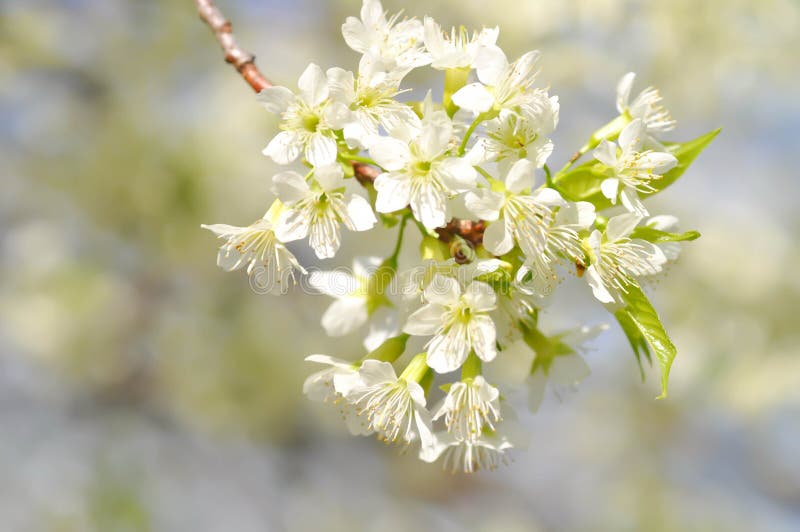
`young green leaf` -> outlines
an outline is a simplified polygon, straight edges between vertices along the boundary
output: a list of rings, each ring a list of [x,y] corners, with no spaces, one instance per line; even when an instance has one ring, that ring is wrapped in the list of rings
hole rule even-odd
[[[683,233],[674,233],[663,231],[650,227],[645,226],[635,227],[629,238],[638,238],[653,243],[690,241],[695,240],[701,236],[699,232],[695,231],[690,231]]]
[[[636,324],[627,313],[625,309],[621,309],[614,314],[629,342],[636,358],[642,380],[645,381],[645,372],[642,360],[643,356],[647,359],[648,363],[652,365],[652,359],[650,350],[646,340]]]
[[[637,346],[641,349],[644,344],[642,340],[646,341],[647,346],[655,355],[661,368],[662,377],[661,381],[662,393],[658,398],[663,398],[667,396],[668,380],[671,366],[676,355],[676,350],[665,330],[656,311],[640,288],[635,285],[629,285],[621,295],[626,307],[615,314],[623,327],[639,360],[640,356]],[[637,335],[633,327],[639,331]]]
[[[552,180],[553,186],[567,199],[571,201],[587,201],[593,204],[598,211],[612,206],[611,202],[602,193],[600,186],[603,180],[607,177],[604,165],[592,160],[584,163],[568,171],[556,173]],[[683,143],[665,143],[666,149],[678,159],[678,164],[671,170],[658,179],[654,179],[650,183],[655,191],[640,194],[641,197],[646,197],[665,189],[680,177],[697,157],[713,140],[722,129],[716,129],[693,140]]]

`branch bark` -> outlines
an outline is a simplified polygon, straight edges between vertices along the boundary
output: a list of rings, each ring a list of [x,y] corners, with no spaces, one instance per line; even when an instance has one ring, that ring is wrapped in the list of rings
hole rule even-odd
[[[272,86],[271,82],[264,76],[255,64],[255,56],[238,45],[233,35],[231,23],[216,6],[213,0],[195,0],[199,16],[211,29],[224,53],[225,61],[231,64],[256,93]],[[447,226],[436,230],[441,241],[450,242],[455,236],[459,236],[474,246],[481,244],[485,225],[483,221],[474,222],[454,218]],[[378,169],[363,163],[353,162],[354,177],[363,185],[371,184],[380,173]]]

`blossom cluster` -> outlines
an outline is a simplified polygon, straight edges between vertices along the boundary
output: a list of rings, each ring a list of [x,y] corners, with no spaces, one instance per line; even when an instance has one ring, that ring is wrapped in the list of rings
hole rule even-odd
[[[676,233],[677,219],[667,215],[651,216],[642,200],[673,182],[704,146],[663,142],[662,135],[676,126],[653,87],[633,96],[634,73],[624,75],[617,88],[617,117],[591,135],[589,142],[557,173],[547,165],[555,146],[550,138],[559,121],[559,99],[537,84],[540,52],[532,51],[510,59],[498,45],[498,28],[444,30],[432,19],[388,17],[378,0],[364,0],[359,18],[349,16],[341,28],[346,44],[361,55],[356,72],[311,64],[300,74],[296,90],[277,86],[263,90],[257,99],[279,119],[280,132],[269,141],[263,153],[278,164],[293,167],[271,178],[275,200],[263,217],[248,227],[204,226],[223,239],[217,264],[227,270],[246,268],[256,287],[272,293],[286,293],[299,276],[334,301],[321,318],[326,334],[336,337],[363,331],[365,355],[351,361],[315,353],[306,359],[326,367],[307,378],[303,389],[310,399],[333,405],[353,435],[375,434],[382,440],[414,449],[424,461],[441,460],[451,470],[492,469],[507,460],[507,450],[525,444],[508,399],[485,377],[484,366],[521,345],[535,353],[526,379],[529,405],[536,410],[547,385],[572,388],[590,373],[581,355],[584,342],[606,328],[602,325],[546,335],[539,328],[538,317],[565,273],[574,273],[619,322],[639,357],[654,352],[662,367],[664,392],[674,349],[640,286],[678,256],[680,242],[696,238],[697,232]],[[381,226],[398,231],[394,252],[387,257],[357,257],[351,271],[306,271],[286,244],[306,239],[319,260],[333,258],[340,249],[342,228],[359,233]],[[430,92],[415,102],[403,83],[410,71],[426,67],[443,72],[444,84],[440,101]],[[422,239],[419,260],[400,271],[399,262],[406,226],[417,227]],[[370,180],[357,174],[366,164],[378,175]]]

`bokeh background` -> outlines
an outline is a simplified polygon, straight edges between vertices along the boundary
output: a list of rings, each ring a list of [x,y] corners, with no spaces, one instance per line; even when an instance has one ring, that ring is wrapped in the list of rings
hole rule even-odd
[[[455,477],[368,439],[351,439],[326,410],[301,396],[302,379],[313,369],[302,358],[315,351],[352,359],[361,354],[358,337],[331,341],[323,336],[317,322],[328,301],[299,293],[279,299],[253,294],[242,275],[222,273],[214,264],[217,242],[199,224],[221,222],[244,225],[262,214],[270,200],[267,184],[276,167],[260,153],[276,125],[229,66],[189,0],[2,0],[0,10],[0,528],[6,531],[195,531],[419,530],[800,531],[800,280],[798,155],[800,122],[800,3],[793,0],[450,0],[437,2],[385,0],[386,8],[416,16],[433,15],[444,24],[501,25],[501,44],[512,56],[534,47],[544,51],[542,81],[561,97],[562,110],[553,165],[566,159],[591,131],[614,115],[614,84],[628,69],[660,88],[679,125],[672,140],[687,140],[721,125],[725,131],[673,188],[653,201],[653,212],[676,212],[685,227],[703,232],[661,282],[654,298],[679,350],[668,400],[657,402],[657,368],[643,384],[623,335],[613,327],[586,358],[594,372],[576,394],[549,395],[537,416],[521,416],[532,435],[531,447],[498,472]],[[346,15],[358,13],[358,0],[219,0],[244,46],[254,52],[271,80],[292,86],[307,62],[356,68],[357,56],[345,47],[338,30]],[[564,301],[543,318],[551,327],[608,321],[583,287],[566,280]],[[352,254],[391,248],[385,232],[375,231],[366,238],[349,238],[334,265],[347,265]],[[441,80],[415,76],[418,93]],[[302,263],[319,265],[303,247],[297,247]]]

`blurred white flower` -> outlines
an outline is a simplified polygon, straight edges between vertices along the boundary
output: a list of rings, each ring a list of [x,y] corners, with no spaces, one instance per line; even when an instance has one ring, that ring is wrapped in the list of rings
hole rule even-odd
[[[528,407],[533,412],[538,411],[544,396],[545,390],[548,384],[555,388],[556,394],[560,397],[563,390],[572,390],[591,373],[581,354],[585,350],[584,343],[596,337],[609,328],[605,323],[594,327],[584,326],[554,335],[550,340],[555,341],[553,353],[536,353],[530,374],[526,380],[528,395]]]
[[[426,304],[409,316],[403,331],[414,336],[433,336],[426,346],[428,365],[438,373],[446,373],[458,369],[473,350],[480,359],[487,362],[496,357],[496,334],[495,325],[489,313],[496,309],[496,296],[492,287],[481,281],[472,281],[463,292],[457,279],[436,274],[423,292]]]
[[[586,269],[585,276],[596,298],[603,303],[621,302],[620,292],[627,292],[626,287],[636,282],[634,277],[655,274],[661,271],[667,259],[662,250],[652,243],[639,239],[630,239],[629,236],[641,220],[640,216],[630,213],[625,213],[610,219],[603,234],[598,230],[593,231],[587,242],[591,265]]]
[[[656,138],[660,134],[674,129],[676,122],[671,117],[669,112],[661,104],[662,98],[657,89],[649,87],[644,90],[631,101],[631,90],[636,77],[636,73],[630,72],[621,78],[617,86],[617,97],[616,106],[620,114],[628,117],[633,120],[641,119],[645,127],[644,140],[646,146],[660,148],[661,145]]]
[[[480,53],[486,53],[485,48],[497,53],[501,50],[495,45],[499,34],[499,28],[485,28],[473,33],[471,38],[463,27],[458,30],[452,28],[450,34],[446,34],[435,20],[430,17],[424,17],[424,40],[425,46],[432,59],[431,67],[440,70],[455,68],[463,68],[470,69],[476,67],[476,60]]]
[[[361,19],[348,17],[342,27],[342,34],[348,46],[355,51],[371,57],[384,71],[398,73],[401,77],[410,70],[430,63],[430,58],[423,48],[424,32],[422,23],[414,18],[397,22],[400,14],[387,18],[382,6],[378,0],[364,0],[361,10]]]
[[[322,166],[335,163],[337,155],[337,144],[334,130],[347,110],[343,105],[329,100],[329,80],[320,67],[312,62],[298,79],[299,94],[295,95],[287,88],[278,86],[266,88],[260,92],[258,98],[268,110],[280,116],[279,128],[283,130],[271,140],[263,152],[279,164],[290,164],[302,153],[312,166]]]
[[[492,110],[513,109],[518,106],[529,103],[532,98],[532,89],[538,71],[536,67],[540,55],[538,51],[529,51],[513,63],[509,63],[504,53],[499,53],[484,49],[477,59],[477,73],[479,82],[466,85],[457,91],[453,96],[453,102],[460,107],[472,112],[476,115]]]
[[[625,209],[644,217],[649,214],[638,196],[638,192],[651,192],[655,190],[650,183],[653,179],[657,179],[677,165],[677,160],[671,153],[656,151],[641,151],[645,140],[645,126],[642,120],[637,118],[628,124],[619,135],[619,151],[617,144],[604,139],[594,151],[594,157],[609,168],[612,176],[602,181],[600,190],[615,205],[619,197]]]
[[[339,164],[315,168],[313,172],[314,186],[310,186],[304,177],[291,171],[278,174],[273,177],[273,191],[286,206],[277,223],[275,231],[280,239],[287,242],[302,239],[308,236],[310,245],[320,259],[333,257],[339,249],[341,241],[340,223],[352,231],[365,231],[371,229],[377,221],[370,205],[364,198],[355,194],[345,195],[342,169]]]

